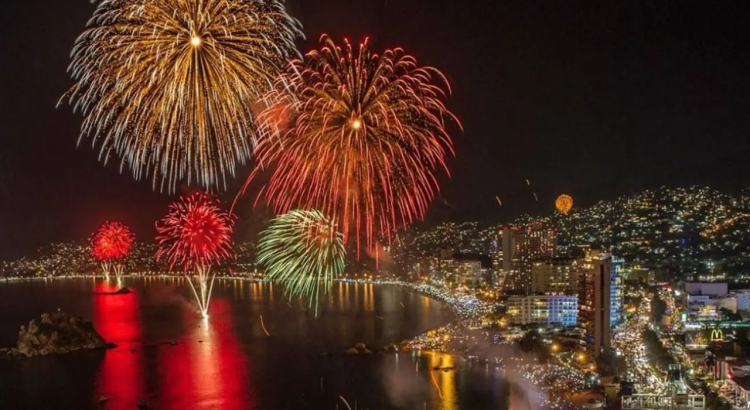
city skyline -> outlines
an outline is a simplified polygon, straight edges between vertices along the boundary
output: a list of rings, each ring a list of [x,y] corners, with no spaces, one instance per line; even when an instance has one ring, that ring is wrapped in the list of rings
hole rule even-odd
[[[534,216],[525,215],[502,224],[490,221],[448,222],[430,226],[416,225],[399,233],[398,239],[390,246],[381,247],[379,254],[371,251],[357,256],[355,243],[349,243],[346,264],[346,273],[377,272],[408,276],[410,263],[437,256],[481,261],[484,268],[492,268],[493,280],[500,271],[513,270],[519,260],[504,266],[501,253],[504,228],[526,232],[535,226],[553,234],[554,260],[561,262],[582,256],[586,249],[605,249],[623,257],[643,271],[656,270],[662,279],[671,274],[687,280],[733,280],[741,283],[746,280],[750,245],[746,235],[750,230],[750,197],[746,195],[733,196],[705,187],[696,186],[688,188],[662,188],[599,203],[595,206],[578,208],[566,215],[557,212]],[[12,274],[14,270],[42,274],[64,275],[92,269],[88,241],[85,237],[44,246],[16,261],[6,260],[5,271]],[[165,264],[155,262],[153,255],[155,246],[148,237],[139,239],[127,263],[133,269],[152,271],[166,268]],[[252,271],[256,265],[257,241],[242,241],[235,238],[234,251],[237,259],[226,264],[234,270]],[[531,265],[530,286],[534,287],[536,267]],[[551,272],[545,268],[538,273]]]

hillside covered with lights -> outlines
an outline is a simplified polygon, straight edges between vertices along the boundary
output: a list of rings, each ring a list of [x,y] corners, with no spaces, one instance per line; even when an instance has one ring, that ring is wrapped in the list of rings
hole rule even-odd
[[[392,257],[397,266],[404,267],[443,248],[462,253],[489,255],[498,232],[504,225],[520,229],[532,222],[541,222],[544,226],[557,230],[558,256],[574,256],[583,247],[595,247],[609,249],[614,253],[625,258],[627,262],[683,275],[704,274],[718,266],[727,274],[743,276],[750,263],[750,196],[743,195],[733,196],[704,186],[695,186],[687,188],[662,188],[622,197],[612,201],[602,201],[588,208],[574,208],[566,215],[558,213],[547,215],[524,215],[506,224],[492,224],[481,222],[443,223],[429,229],[415,227],[399,233],[391,249]],[[0,262],[0,273],[5,275],[48,276],[88,273],[96,271],[97,263],[91,256],[88,245],[84,240],[66,243],[57,243],[41,248],[36,254],[14,261]],[[126,261],[128,272],[165,271],[168,267],[154,259],[155,245],[137,243]],[[255,245],[251,243],[235,245],[236,260],[230,265],[241,271],[253,270],[255,263]],[[350,252],[347,262],[349,273],[354,268],[372,265],[369,255],[363,252],[357,260],[355,252]]]
[[[575,208],[566,215],[558,213],[547,215],[524,215],[506,224],[488,224],[480,222],[444,223],[430,229],[413,228],[400,234],[392,252],[400,265],[434,253],[439,249],[450,249],[458,252],[490,254],[497,232],[505,226],[521,229],[533,222],[539,222],[557,232],[558,256],[574,256],[583,247],[595,247],[609,249],[629,262],[684,275],[704,273],[711,266],[721,265],[727,273],[743,273],[750,253],[750,198],[745,194],[734,196],[703,186],[693,186],[688,188],[661,188],[598,203],[588,208]]]

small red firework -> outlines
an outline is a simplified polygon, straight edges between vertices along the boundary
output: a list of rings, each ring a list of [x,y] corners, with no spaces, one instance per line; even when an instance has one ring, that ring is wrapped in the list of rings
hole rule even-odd
[[[165,257],[170,265],[170,269],[180,264],[185,271],[205,269],[232,256],[231,245],[232,221],[228,213],[220,209],[218,201],[213,198],[208,194],[201,192],[197,192],[188,196],[184,196],[170,206],[168,214],[156,224],[158,248],[156,256],[158,261]]]
[[[128,227],[120,222],[114,222],[106,221],[96,232],[91,242],[91,252],[94,257],[101,262],[121,261],[128,255],[130,251],[135,238],[134,235]]]
[[[120,222],[113,222],[107,221],[98,229],[91,241],[91,252],[93,257],[101,263],[102,270],[106,278],[109,278],[110,272],[114,271],[119,281],[123,273],[124,267],[123,261],[129,254],[135,238],[134,235],[127,226]]]

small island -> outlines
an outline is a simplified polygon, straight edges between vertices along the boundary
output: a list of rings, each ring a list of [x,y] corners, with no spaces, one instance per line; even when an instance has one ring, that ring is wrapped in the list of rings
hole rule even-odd
[[[27,326],[20,327],[16,348],[0,349],[0,358],[16,359],[57,354],[65,354],[76,351],[102,349],[115,346],[112,344],[108,344],[104,339],[95,329],[91,321],[59,311],[52,313],[43,313],[39,319],[32,319]]]

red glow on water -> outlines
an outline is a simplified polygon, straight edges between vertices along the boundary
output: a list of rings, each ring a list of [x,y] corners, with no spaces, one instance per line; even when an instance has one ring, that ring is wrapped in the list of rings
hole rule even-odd
[[[116,343],[118,347],[106,351],[100,366],[95,400],[100,396],[107,396],[106,409],[136,409],[138,401],[143,401],[153,408],[166,410],[203,409],[241,410],[257,408],[257,402],[252,392],[247,358],[237,336],[233,314],[229,301],[218,297],[212,303],[211,317],[206,320],[197,317],[190,304],[180,305],[180,312],[164,313],[175,306],[170,301],[156,307],[143,289],[124,295],[106,294],[117,290],[117,286],[105,282],[96,284],[92,298],[92,317],[95,327],[106,340]],[[145,322],[141,315],[144,305],[163,312],[157,320],[152,316]],[[170,345],[171,337],[175,339],[176,345]]]
[[[218,298],[212,302],[211,315],[207,320],[196,319],[193,312],[185,311],[183,315],[185,325],[193,329],[186,329],[187,340],[172,348],[166,347],[158,352],[162,377],[163,395],[159,409],[211,408],[233,410],[256,408],[255,400],[247,392],[251,387],[248,376],[246,359],[234,331],[234,322],[228,300]]]
[[[141,322],[139,310],[139,297],[137,292],[121,295],[108,295],[104,293],[117,291],[117,286],[107,283],[96,284],[93,300],[93,308],[92,313],[94,326],[105,339],[118,345],[115,349],[107,350],[100,369],[98,393],[108,397],[111,405],[107,408],[118,408],[129,403],[133,405],[140,399],[144,397],[144,366],[141,355],[130,351],[131,347],[140,346],[141,332]]]
[[[206,397],[221,398],[220,407],[226,409],[252,408],[252,402],[239,401],[238,398],[245,397],[244,390],[249,389],[246,359],[233,328],[234,323],[228,301],[224,299],[216,299],[212,305],[212,315],[217,320],[209,320],[209,327],[198,329],[210,334],[208,343],[198,344],[195,354],[199,358],[194,363],[195,369],[199,376],[197,380],[209,394]],[[210,375],[209,369],[214,373]]]

